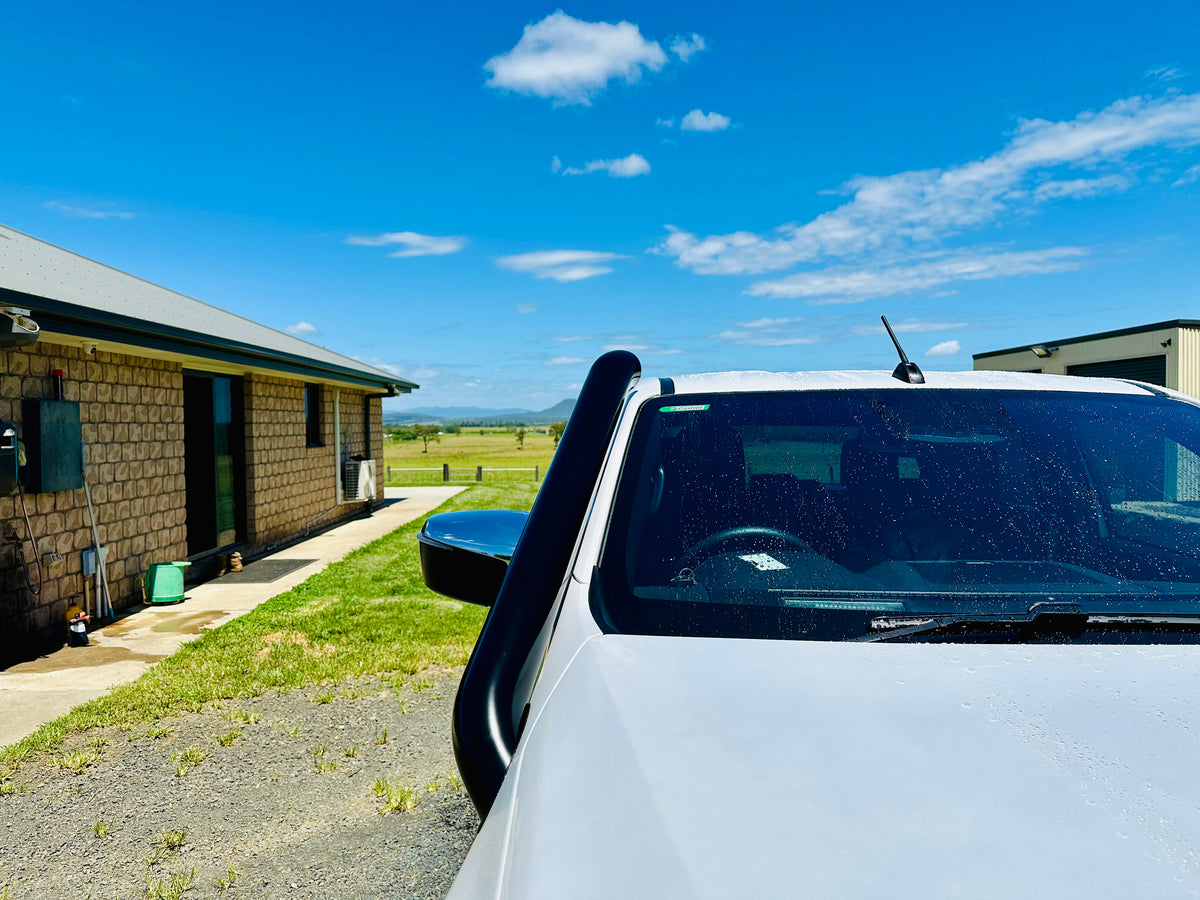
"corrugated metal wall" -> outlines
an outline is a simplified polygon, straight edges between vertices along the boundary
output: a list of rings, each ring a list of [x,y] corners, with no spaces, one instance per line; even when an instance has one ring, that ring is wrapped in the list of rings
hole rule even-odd
[[[1176,341],[1178,345],[1176,357],[1178,362],[1179,370],[1178,390],[1196,397],[1200,397],[1200,329],[1181,327],[1177,333]]]

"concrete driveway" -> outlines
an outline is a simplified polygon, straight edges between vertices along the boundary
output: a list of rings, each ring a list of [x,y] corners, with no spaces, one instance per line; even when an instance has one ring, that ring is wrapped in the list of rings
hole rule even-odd
[[[188,589],[183,603],[138,608],[114,622],[90,633],[90,647],[67,648],[0,672],[0,747],[14,743],[77,705],[100,696],[113,687],[136,679],[148,668],[200,634],[244,614],[266,600],[291,589],[348,553],[433,510],[465,487],[454,486],[385,488],[385,504],[368,518],[352,520],[262,559],[308,561],[269,583],[223,583],[220,578]]]

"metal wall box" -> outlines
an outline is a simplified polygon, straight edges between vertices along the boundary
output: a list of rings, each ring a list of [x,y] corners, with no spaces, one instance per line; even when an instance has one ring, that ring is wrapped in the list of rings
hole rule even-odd
[[[22,401],[22,430],[26,449],[27,463],[25,472],[27,489],[33,493],[71,490],[83,488],[82,455],[82,435],[79,402],[26,399]]]

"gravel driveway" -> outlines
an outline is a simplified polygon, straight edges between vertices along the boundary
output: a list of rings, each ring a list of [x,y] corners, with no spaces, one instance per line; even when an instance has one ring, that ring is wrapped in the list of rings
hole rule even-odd
[[[378,676],[227,703],[223,707],[162,721],[163,735],[143,725],[128,731],[108,729],[72,736],[56,759],[25,762],[9,780],[17,789],[0,797],[0,896],[13,900],[170,897],[171,879],[178,889],[195,873],[182,897],[313,898],[347,900],[370,897],[444,898],[479,825],[476,813],[458,783],[450,743],[450,715],[459,671],[419,675],[397,688]],[[415,790],[415,808],[380,814],[385,804],[376,791],[378,779],[386,779],[405,803],[404,786]],[[96,753],[98,758],[77,773],[69,770]]]

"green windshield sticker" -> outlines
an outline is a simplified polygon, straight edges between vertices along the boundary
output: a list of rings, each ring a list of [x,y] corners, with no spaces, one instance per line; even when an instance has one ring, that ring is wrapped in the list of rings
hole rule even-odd
[[[682,405],[661,407],[661,411],[665,413],[670,412],[683,412],[706,411],[710,408],[709,404],[696,405]]]

